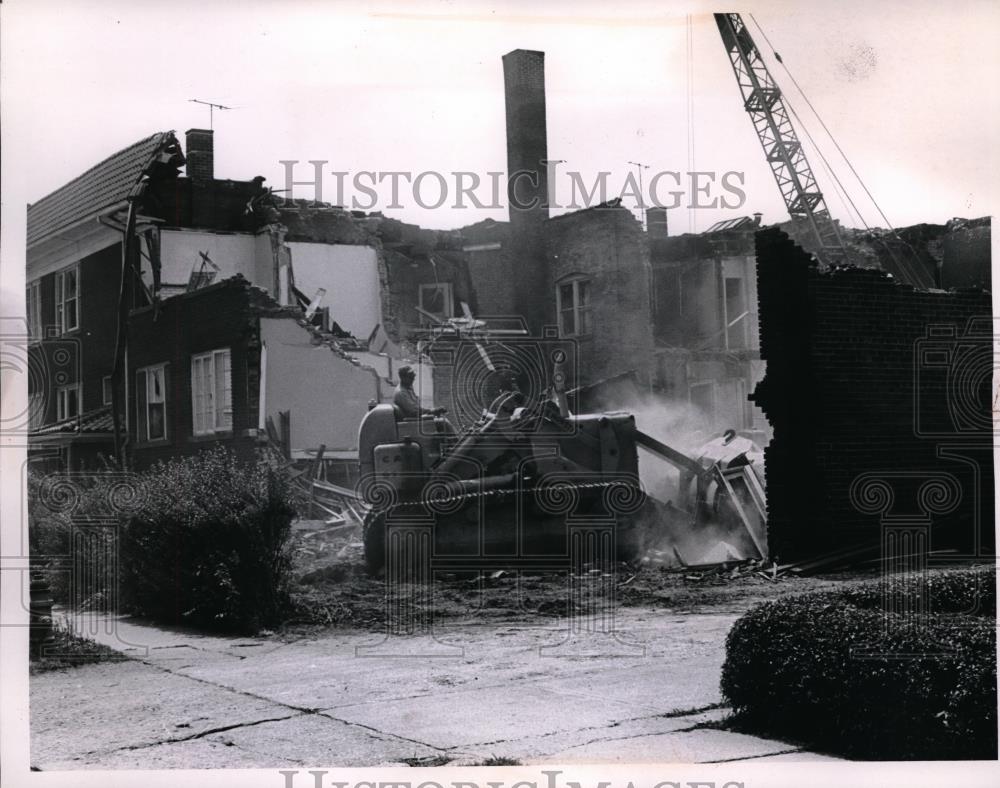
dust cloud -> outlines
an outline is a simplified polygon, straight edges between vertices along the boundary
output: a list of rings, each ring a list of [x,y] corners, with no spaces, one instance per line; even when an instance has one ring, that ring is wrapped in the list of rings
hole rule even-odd
[[[738,518],[717,516],[698,503],[693,483],[680,490],[682,472],[670,463],[639,448],[639,474],[644,490],[654,500],[640,519],[645,551],[642,564],[670,567],[723,563],[757,557],[756,548]],[[722,432],[709,416],[688,402],[647,394],[638,394],[608,404],[608,408],[635,414],[636,428],[696,461],[704,445]]]

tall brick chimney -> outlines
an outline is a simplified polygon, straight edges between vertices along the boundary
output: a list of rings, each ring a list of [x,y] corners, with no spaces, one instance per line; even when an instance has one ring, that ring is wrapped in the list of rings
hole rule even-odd
[[[209,183],[214,177],[214,154],[213,131],[201,129],[189,129],[186,133],[186,147],[187,177],[196,183]]]
[[[550,314],[553,297],[549,291],[544,243],[544,223],[549,217],[547,174],[544,162],[548,159],[544,73],[544,52],[518,49],[503,56],[506,116],[508,193],[508,210],[511,227],[515,309],[526,321],[533,334],[540,335],[542,326],[554,318],[554,314]]]

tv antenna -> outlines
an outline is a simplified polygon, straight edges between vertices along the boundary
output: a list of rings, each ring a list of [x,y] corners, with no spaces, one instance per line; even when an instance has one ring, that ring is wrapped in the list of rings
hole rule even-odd
[[[230,110],[235,108],[215,103],[197,99],[189,99],[189,103],[197,103],[209,106],[210,118],[210,125],[209,123],[210,130],[213,130],[213,117],[214,109],[226,110]]]
[[[638,203],[638,207],[640,214],[640,224],[643,229],[647,229],[646,215],[645,210],[645,202],[643,194],[643,169],[649,169],[651,165],[635,161],[629,161],[628,164],[635,166],[638,174],[639,198]]]

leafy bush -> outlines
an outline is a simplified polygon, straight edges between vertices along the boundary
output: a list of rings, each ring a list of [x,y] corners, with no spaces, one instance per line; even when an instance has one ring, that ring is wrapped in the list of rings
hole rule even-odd
[[[114,495],[115,469],[108,467],[101,471],[71,474],[63,473],[42,474],[30,469],[27,478],[29,552],[33,569],[42,572],[49,585],[51,597],[56,604],[83,606],[98,604],[109,592],[108,586],[113,579],[106,558],[114,552],[115,528],[89,529],[87,543],[83,551],[73,555],[73,521],[100,520],[105,522],[114,516],[108,502]],[[77,573],[77,588],[73,588],[73,572]]]
[[[295,509],[293,488],[286,472],[263,460],[253,464],[241,463],[226,449],[218,448],[160,463],[139,476],[138,493],[122,533],[120,553],[122,609],[168,622],[180,622],[229,631],[252,632],[277,622],[287,602],[287,586],[290,561],[288,546]]]
[[[721,691],[733,708],[735,724],[742,729],[778,736],[857,758],[888,759],[993,759],[997,758],[996,605],[993,567],[932,573],[926,584],[930,613],[920,626],[908,626],[900,613],[885,611],[883,584],[873,583],[842,591],[807,594],[761,604],[736,621],[727,637]],[[892,582],[893,600],[913,603],[921,588],[916,580],[907,579]]]

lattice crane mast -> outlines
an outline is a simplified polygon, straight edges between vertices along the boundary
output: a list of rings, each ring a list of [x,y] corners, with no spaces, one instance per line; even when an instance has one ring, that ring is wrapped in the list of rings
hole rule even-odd
[[[750,117],[789,213],[796,225],[804,225],[816,243],[815,255],[827,266],[843,262],[847,255],[840,233],[830,214],[784,104],[781,92],[771,75],[740,15],[735,13],[722,13],[714,16],[744,100],[744,107]]]

